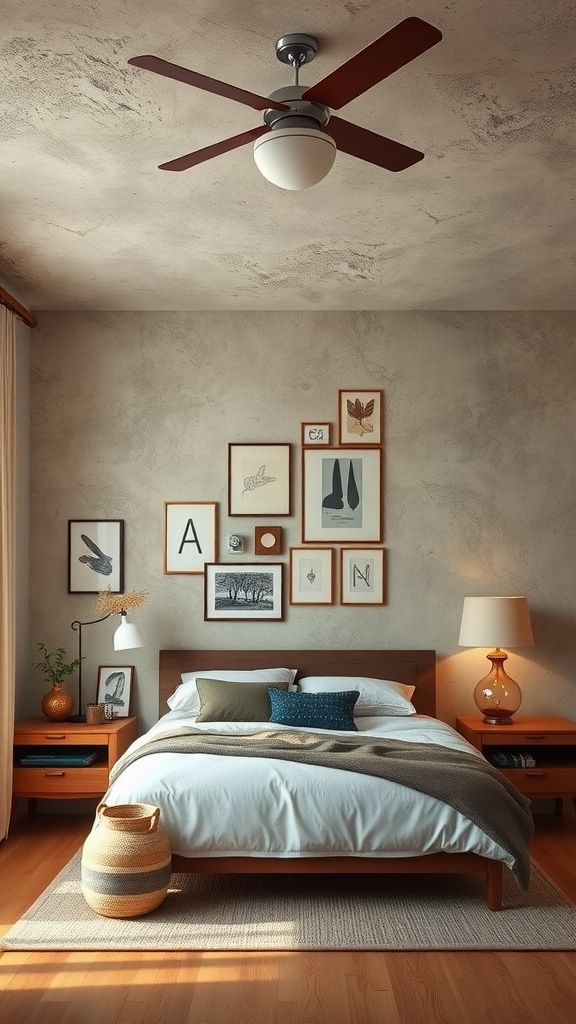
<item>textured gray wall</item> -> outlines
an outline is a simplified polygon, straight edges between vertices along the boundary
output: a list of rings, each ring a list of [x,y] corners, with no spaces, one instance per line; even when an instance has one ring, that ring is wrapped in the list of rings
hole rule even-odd
[[[67,594],[67,521],[71,518],[121,518],[125,520],[126,589],[148,589],[149,599],[136,618],[147,634],[147,648],[128,654],[136,669],[133,707],[147,726],[157,718],[157,654],[160,647],[435,647],[439,654],[440,716],[452,721],[455,713],[473,713],[472,687],[489,666],[482,653],[457,648],[462,599],[466,594],[527,594],[537,639],[534,649],[510,654],[509,671],[523,685],[523,712],[576,715],[574,610],[575,474],[576,313],[337,313],[49,313],[42,314],[32,345],[31,542],[31,650],[38,640],[76,650],[71,620],[93,618],[93,597]],[[227,445],[229,441],[287,441],[295,443],[294,516],[278,520],[285,528],[285,546],[300,543],[300,423],[317,419],[336,423],[338,388],[382,388],[385,408],[384,542],[388,550],[387,604],[381,608],[286,608],[285,622],[204,623],[202,577],[162,575],[162,516],[164,500],[215,500],[220,502],[220,557],[225,560],[224,537],[230,528],[250,538],[246,559],[253,560],[253,520],[227,518]],[[113,621],[84,630],[86,697],[94,695],[97,666],[124,660],[112,651]],[[35,713],[46,683],[34,672],[29,691],[29,710]]]

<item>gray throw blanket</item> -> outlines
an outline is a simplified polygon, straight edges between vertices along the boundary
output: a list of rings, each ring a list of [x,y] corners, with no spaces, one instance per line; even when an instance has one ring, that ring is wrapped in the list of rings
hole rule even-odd
[[[514,873],[521,887],[527,889],[530,873],[528,845],[533,833],[533,821],[529,810],[530,802],[502,775],[484,759],[471,753],[428,743],[417,743],[370,736],[330,736],[311,732],[263,730],[250,734],[234,734],[208,733],[193,727],[183,726],[163,733],[124,756],[111,770],[110,781],[111,785],[125,768],[139,758],[156,753],[206,753],[223,756],[281,759],[375,776],[403,785],[443,801],[464,815],[514,858]]]

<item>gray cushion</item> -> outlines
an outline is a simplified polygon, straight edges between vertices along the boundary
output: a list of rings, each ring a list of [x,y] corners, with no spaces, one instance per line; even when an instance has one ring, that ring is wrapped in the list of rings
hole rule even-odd
[[[196,686],[200,701],[200,710],[196,718],[197,722],[245,721],[254,722],[269,722],[271,709],[269,693],[270,683],[265,682],[251,683],[238,683],[223,680],[196,678]],[[287,691],[289,682],[273,682],[272,688]]]

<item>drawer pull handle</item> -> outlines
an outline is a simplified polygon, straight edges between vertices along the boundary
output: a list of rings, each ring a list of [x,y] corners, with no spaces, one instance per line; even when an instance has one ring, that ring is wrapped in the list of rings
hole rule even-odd
[[[528,777],[545,777],[546,773],[543,771],[526,771],[525,774]]]
[[[65,776],[65,772],[63,771],[47,771],[44,773],[45,777],[63,777]]]
[[[533,734],[525,734],[527,740],[543,740],[546,738],[545,734],[541,733],[535,733]]]
[[[45,733],[44,738],[50,740],[62,740],[66,739],[66,734],[46,734]]]

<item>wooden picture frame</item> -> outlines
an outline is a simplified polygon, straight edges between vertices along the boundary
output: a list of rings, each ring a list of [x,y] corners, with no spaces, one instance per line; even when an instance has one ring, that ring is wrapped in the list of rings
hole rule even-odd
[[[102,590],[109,590],[113,593],[122,593],[124,588],[124,520],[82,519],[84,520],[68,520],[68,593],[97,593]]]
[[[339,446],[355,447],[376,446],[382,444],[383,436],[382,422],[383,418],[382,391],[377,389],[366,389],[346,390],[340,389],[338,403],[339,417]]]
[[[113,706],[113,718],[129,717],[130,698],[134,671],[134,666],[99,666],[98,670],[96,700],[96,704],[102,704],[106,707]]]
[[[302,447],[329,447],[331,443],[332,424],[328,422],[303,422],[301,425],[301,443]]]
[[[291,445],[287,443],[229,443],[228,448],[228,515],[233,516],[289,516],[291,512]]]
[[[281,621],[283,617],[283,563],[260,563],[223,563],[205,564],[204,620],[234,621],[239,620]]]
[[[360,605],[367,606],[384,604],[385,587],[384,582],[385,552],[383,548],[365,547],[342,547],[341,552],[340,583],[340,604],[345,605]]]
[[[166,501],[164,505],[164,549],[163,574],[203,574],[205,562],[214,562],[218,556],[218,502],[184,501]]]
[[[335,549],[328,547],[290,546],[290,605],[334,605],[335,583]]]
[[[382,513],[381,502],[382,480],[382,448],[365,448],[361,449],[342,448],[320,449],[304,449],[302,453],[302,542],[307,543],[382,543]]]
[[[283,527],[274,525],[256,526],[254,533],[254,554],[265,556],[277,556],[283,554]]]

